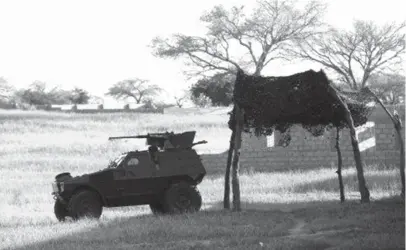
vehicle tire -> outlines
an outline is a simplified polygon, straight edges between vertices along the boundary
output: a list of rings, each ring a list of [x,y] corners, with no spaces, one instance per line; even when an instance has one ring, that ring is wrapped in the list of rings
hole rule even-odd
[[[54,209],[54,213],[59,222],[64,222],[67,216],[68,216],[68,212],[67,208],[61,201],[57,200],[55,200]]]
[[[165,214],[165,211],[164,207],[161,203],[157,202],[155,203],[153,203],[149,205],[152,212],[152,213],[157,215],[161,214]]]
[[[98,194],[92,191],[85,190],[73,195],[69,202],[69,211],[71,216],[74,220],[78,220],[82,218],[86,218],[99,219],[102,213],[103,207],[102,203]]]
[[[202,198],[197,188],[185,182],[181,182],[173,185],[165,192],[164,200],[164,204],[163,202],[165,212],[170,213],[190,213],[199,211],[201,207],[202,203]]]

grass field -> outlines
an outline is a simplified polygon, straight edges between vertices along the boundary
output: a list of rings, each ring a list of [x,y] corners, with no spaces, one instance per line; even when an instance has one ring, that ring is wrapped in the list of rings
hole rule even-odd
[[[222,210],[223,176],[210,174],[219,171],[208,170],[208,175],[199,187],[203,197],[203,210],[197,214],[178,216],[152,216],[148,206],[105,209],[99,221],[81,221],[77,223],[58,223],[53,214],[53,199],[51,195],[51,184],[55,175],[65,170],[77,175],[101,169],[106,166],[110,159],[122,152],[146,147],[144,140],[108,141],[109,136],[142,134],[148,132],[197,130],[197,140],[208,140],[209,144],[196,146],[199,153],[217,153],[226,150],[229,138],[226,115],[172,115],[150,114],[71,114],[19,111],[0,111],[0,200],[0,249],[328,249],[404,249],[404,202],[397,197],[400,187],[397,169],[379,169],[373,166],[368,167],[365,175],[373,201],[369,204],[360,204],[354,168],[344,170],[345,189],[348,200],[345,204],[340,204],[335,169],[329,168],[272,173],[241,172],[242,207],[244,211],[236,213]]]

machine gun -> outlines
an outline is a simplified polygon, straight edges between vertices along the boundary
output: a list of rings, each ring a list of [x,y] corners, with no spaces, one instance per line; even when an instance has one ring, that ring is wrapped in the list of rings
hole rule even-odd
[[[162,133],[149,133],[145,135],[127,136],[109,137],[109,140],[124,139],[146,139],[146,145],[155,146],[161,149],[182,148],[189,149],[196,145],[201,144],[207,143],[207,141],[201,141],[193,143],[195,137],[196,131],[185,131],[187,132],[179,133],[168,132]]]

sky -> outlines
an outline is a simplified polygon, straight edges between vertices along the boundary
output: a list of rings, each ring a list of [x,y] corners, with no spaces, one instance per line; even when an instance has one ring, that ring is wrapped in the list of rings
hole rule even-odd
[[[0,77],[4,77],[9,83],[18,88],[25,87],[37,80],[45,82],[51,86],[59,86],[65,89],[70,89],[76,86],[87,90],[94,95],[103,96],[110,86],[122,80],[135,77],[149,80],[152,84],[156,84],[166,90],[161,97],[171,102],[174,95],[177,95],[191,84],[181,72],[187,68],[179,61],[157,58],[152,55],[152,50],[148,47],[155,36],[168,36],[173,33],[195,34],[204,34],[205,30],[199,19],[203,11],[211,9],[214,5],[221,4],[228,6],[244,4],[249,7],[254,4],[255,0],[225,0],[221,1],[207,0],[150,0],[146,1],[126,0],[72,0],[68,1],[56,0],[0,0]],[[330,0],[326,21],[339,28],[350,28],[353,18],[371,20],[381,23],[406,20],[405,10],[406,0]],[[303,63],[299,64],[282,63],[270,65],[265,74],[287,75],[312,68],[316,70],[321,69],[319,65]]]

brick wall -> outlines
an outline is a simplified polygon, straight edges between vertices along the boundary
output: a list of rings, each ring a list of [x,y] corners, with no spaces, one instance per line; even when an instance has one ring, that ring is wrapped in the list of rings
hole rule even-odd
[[[291,128],[291,141],[287,147],[278,146],[278,141],[281,136],[278,132],[269,137],[264,136],[260,137],[252,136],[248,134],[243,134],[241,154],[241,170],[255,169],[257,171],[281,170],[292,169],[337,166],[337,153],[335,147],[336,130],[326,131],[324,135],[319,137],[315,137],[301,127],[296,125]],[[399,143],[396,138],[396,132],[391,121],[384,111],[378,106],[371,116],[368,123],[357,128],[357,134],[362,157],[365,165],[398,166],[400,154],[399,149]],[[210,173],[223,173],[226,165],[227,153],[226,149],[224,153],[220,154],[202,156],[203,162]],[[351,167],[355,165],[351,142],[348,129],[341,131],[341,136],[340,145],[342,153],[344,167]],[[404,120],[404,106],[395,108]],[[403,140],[405,137],[404,128],[402,132]]]

